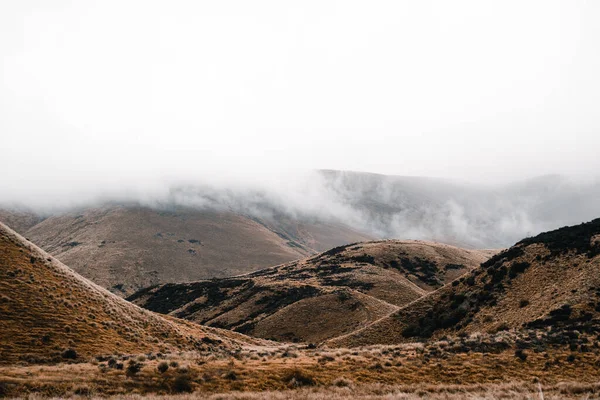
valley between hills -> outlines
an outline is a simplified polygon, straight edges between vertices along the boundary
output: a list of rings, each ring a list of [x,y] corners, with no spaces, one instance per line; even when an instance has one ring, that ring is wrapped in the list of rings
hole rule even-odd
[[[0,400],[600,400],[600,1],[280,1],[0,0]]]
[[[322,253],[242,275],[183,283],[158,284],[138,291],[124,299],[80,275],[5,224],[0,226],[0,394],[5,397],[38,396],[165,396],[186,393],[223,398],[291,398],[350,397],[381,398],[401,395],[405,398],[528,397],[545,393],[546,398],[577,398],[581,393],[596,394],[600,357],[600,219],[576,226],[567,227],[528,238],[503,251],[463,249],[433,242],[388,240],[363,242],[335,247]]]

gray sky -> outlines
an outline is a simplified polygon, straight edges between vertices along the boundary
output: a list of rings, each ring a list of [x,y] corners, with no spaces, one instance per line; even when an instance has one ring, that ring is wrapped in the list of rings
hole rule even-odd
[[[191,176],[211,173],[248,174],[258,171],[323,168],[358,170],[391,174],[447,177],[477,181],[505,181],[549,173],[596,174],[600,169],[600,2],[594,1],[251,1],[0,1],[0,190],[28,192],[34,185],[66,187],[77,185],[100,186],[107,182],[157,176]]]

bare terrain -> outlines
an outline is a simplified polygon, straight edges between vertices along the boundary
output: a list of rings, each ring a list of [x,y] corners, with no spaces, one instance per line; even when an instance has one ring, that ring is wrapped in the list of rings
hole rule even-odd
[[[0,221],[13,229],[17,232],[23,234],[29,229],[44,220],[44,217],[30,210],[16,209],[0,209]]]
[[[597,215],[600,193],[599,182],[578,183],[556,174],[490,188],[447,180],[419,177],[395,176],[345,171],[321,170],[309,174],[310,190],[302,190],[302,185],[281,188],[271,185],[224,186],[203,184],[167,186],[163,196],[141,196],[120,200],[108,197],[50,208],[26,208],[0,204],[0,219],[81,274],[122,297],[126,297],[143,288],[157,284],[189,282],[214,278],[225,278],[300,259],[349,243],[391,238],[418,239],[450,244],[463,248],[506,248],[523,237],[563,225],[591,219]]]

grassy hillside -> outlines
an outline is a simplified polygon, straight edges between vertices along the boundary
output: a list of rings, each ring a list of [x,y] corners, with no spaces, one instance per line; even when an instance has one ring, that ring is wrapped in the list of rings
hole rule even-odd
[[[314,253],[324,245],[336,245],[368,238],[340,225],[328,226],[321,224],[301,224],[290,221],[275,225],[236,213],[179,208],[168,211],[132,206],[116,206],[82,210],[51,216],[28,230],[25,234],[33,241],[84,276],[119,295],[127,295],[143,287],[168,282],[184,282],[216,277],[225,277],[249,272],[272,265],[304,257]]]
[[[129,303],[82,277],[4,225],[0,225],[0,363],[10,363],[18,361],[39,362],[52,362],[64,359],[79,359],[99,354],[131,352],[190,350],[215,351],[236,347],[244,340],[251,340],[229,332],[222,332],[169,317],[160,316]]]
[[[430,291],[474,268],[491,256],[489,252],[460,249],[452,246],[416,241],[395,241],[391,240],[341,246],[307,259],[277,266],[237,277],[184,284],[166,284],[142,290],[127,299],[145,308],[212,326],[231,329],[250,335],[283,341],[319,342],[358,329],[419,298]]]
[[[333,340],[331,344],[349,346],[379,343],[395,343],[436,338],[449,334],[484,332],[492,333],[512,329],[533,329],[544,330],[543,340],[572,343],[577,346],[587,339],[577,340],[582,333],[594,336],[600,333],[600,218],[587,223],[560,229],[522,240],[511,248],[495,256],[458,280],[414,302],[369,326],[352,334]]]
[[[183,301],[187,295],[198,295],[198,305],[209,299],[224,303],[231,292],[233,300],[254,284],[274,285],[268,296],[276,295],[275,284],[279,282],[279,295],[233,308],[227,318],[246,312],[258,303],[278,310],[256,319],[255,332],[261,336],[259,329],[285,337],[289,321],[293,332],[343,332],[357,322],[376,319],[362,329],[325,344],[360,344],[376,337],[372,328],[390,327],[388,314],[408,316],[402,324],[377,336],[411,343],[340,348],[259,341],[236,333],[198,325],[142,310],[84,279],[6,227],[0,227],[0,396],[19,398],[25,394],[36,397],[91,398],[150,396],[195,392],[191,397],[226,398],[388,398],[392,397],[453,399],[464,398],[593,398],[599,395],[598,377],[600,350],[597,319],[599,283],[597,277],[600,237],[598,220],[589,224],[561,230],[525,240],[436,291],[431,276],[450,281],[449,271],[455,272],[457,258],[466,256],[461,249],[442,248],[447,257],[436,259],[435,268],[415,267],[416,261],[433,248],[438,255],[442,249],[429,243],[385,241],[345,246],[299,262],[286,264],[237,278],[215,280],[216,286],[170,285],[178,288],[154,303],[171,307],[168,300]],[[393,278],[405,288],[424,291],[426,295],[402,308],[373,296],[382,278]],[[444,325],[430,325],[440,310],[462,318],[444,318]],[[493,311],[506,321],[503,327],[484,317]],[[352,283],[356,288],[329,285],[327,277]],[[378,267],[383,274],[361,288],[361,280],[376,275]],[[148,301],[165,286],[142,292]],[[407,257],[413,266],[409,272],[397,267]],[[280,309],[273,300],[293,299]],[[314,296],[300,296],[316,289],[324,291]],[[530,296],[530,303],[522,303],[522,295]],[[172,314],[192,306],[185,303]],[[520,299],[516,310],[513,299]],[[470,257],[488,257],[480,253]]]
[[[0,222],[4,223],[9,226],[17,232],[23,234],[29,229],[42,221],[43,221],[44,217],[30,211],[15,209],[0,209]]]

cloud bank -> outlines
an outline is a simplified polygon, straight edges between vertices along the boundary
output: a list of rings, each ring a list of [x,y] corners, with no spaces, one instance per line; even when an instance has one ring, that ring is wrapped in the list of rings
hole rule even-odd
[[[467,247],[490,248],[506,247],[524,237],[565,225],[583,222],[600,216],[600,179],[578,180],[561,176],[547,176],[509,184],[488,186],[429,178],[389,176],[365,173],[322,170],[289,172],[285,174],[208,174],[204,177],[181,179],[143,179],[116,181],[101,184],[73,185],[63,192],[48,187],[32,192],[3,191],[0,195],[0,207],[27,210],[46,215],[86,207],[93,207],[109,204],[134,204],[161,209],[179,207],[231,212],[271,221],[284,217],[298,221],[343,224],[377,238],[419,239],[440,241]]]

